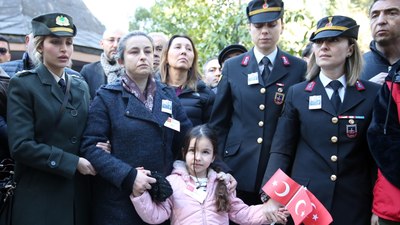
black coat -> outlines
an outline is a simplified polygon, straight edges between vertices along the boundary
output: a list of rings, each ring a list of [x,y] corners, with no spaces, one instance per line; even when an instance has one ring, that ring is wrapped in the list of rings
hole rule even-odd
[[[101,86],[105,84],[107,84],[107,78],[103,69],[100,61],[92,63],[83,66],[83,67],[80,72],[83,77],[88,85],[91,98],[92,100],[96,96],[96,92],[99,88]]]
[[[211,114],[213,104],[215,99],[215,95],[213,91],[208,87],[207,87],[203,81],[198,81],[197,86],[197,92],[190,88],[185,88],[182,92],[178,97],[188,117],[191,121],[194,126],[200,125],[208,122]]]
[[[264,178],[265,182],[280,168],[300,184],[305,186],[313,193],[332,215],[334,225],[341,225],[345,224],[360,225],[370,224],[373,178],[376,173],[375,167],[367,145],[366,134],[372,115],[372,106],[380,85],[366,81],[361,82],[364,89],[353,86],[347,86],[343,102],[338,114],[336,113],[319,78],[315,78],[315,87],[307,91],[308,82],[303,82],[290,88],[286,101],[284,111],[279,121],[272,145],[267,170]],[[322,109],[309,109],[309,96],[321,96]],[[363,116],[354,119],[343,117],[344,116]]]
[[[386,179],[390,181],[395,186],[400,189],[400,152],[399,147],[400,143],[399,139],[400,135],[399,108],[400,104],[391,96],[399,96],[399,83],[390,83],[384,83],[380,90],[377,98],[374,104],[373,117],[368,132],[368,141],[370,145],[370,149],[379,169],[380,169]],[[394,74],[389,74],[385,81],[391,81]],[[391,86],[392,92],[390,91],[389,86]],[[391,100],[390,109],[388,106]],[[386,129],[386,134],[384,133],[384,129]],[[387,115],[389,109],[389,115]],[[386,121],[386,127],[384,126]]]
[[[254,48],[250,51],[226,61],[222,72],[223,76],[218,86],[218,90],[211,115],[210,126],[217,130],[219,137],[219,152],[223,160],[232,170],[232,174],[238,182],[237,190],[259,193],[261,184],[268,160],[270,148],[278,117],[280,116],[283,105],[283,101],[280,100],[281,94],[285,94],[289,87],[304,80],[304,76],[306,71],[306,64],[303,60],[299,59],[279,50],[272,70],[266,83],[263,82],[259,71],[259,67],[254,55]],[[260,84],[248,85],[248,74],[257,73],[259,78]]]
[[[377,50],[375,41],[371,41],[370,46],[370,51],[365,53],[363,56],[364,61],[364,65],[363,70],[361,74],[361,79],[366,80],[368,80],[380,73],[383,72],[389,72],[389,68],[392,66],[390,63],[382,53]]]

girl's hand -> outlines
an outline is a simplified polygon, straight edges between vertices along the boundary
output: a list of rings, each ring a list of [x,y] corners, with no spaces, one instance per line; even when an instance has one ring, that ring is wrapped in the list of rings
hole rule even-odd
[[[265,203],[263,204],[264,208],[264,210],[267,220],[271,223],[275,222],[277,223],[286,224],[287,220],[286,218],[289,214],[288,213],[281,204],[276,201],[272,199],[270,199]]]
[[[223,180],[227,186],[228,190],[228,193],[231,194],[235,192],[237,186],[237,182],[234,177],[230,174],[229,173],[219,172],[217,175],[217,179],[219,180]]]
[[[78,166],[77,164],[77,169],[81,174],[86,175],[96,175],[96,172],[94,168],[89,161],[84,158],[80,157],[79,156]]]
[[[96,147],[100,148],[106,152],[109,153],[111,153],[111,145],[109,141],[105,142],[107,143],[102,142],[98,142],[96,145]]]

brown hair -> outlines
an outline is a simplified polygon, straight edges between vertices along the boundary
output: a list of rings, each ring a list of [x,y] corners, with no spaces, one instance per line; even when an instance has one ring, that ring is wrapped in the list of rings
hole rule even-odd
[[[184,140],[184,144],[182,150],[182,154],[184,159],[189,149],[190,141],[195,138],[196,140],[194,148],[196,148],[197,140],[203,137],[209,139],[213,147],[213,156],[217,157],[216,151],[218,146],[217,141],[217,133],[206,125],[204,124],[192,128],[186,135]],[[230,204],[227,187],[224,180],[218,180],[215,192],[216,206],[218,212],[224,211],[227,212],[230,210]],[[212,164],[209,166],[217,172],[217,173],[221,171],[219,168]]]
[[[169,65],[167,61],[168,61],[168,53],[172,43],[175,38],[185,38],[189,40],[193,48],[194,56],[193,63],[191,67],[188,72],[187,77],[186,83],[182,86],[184,87],[186,86],[196,91],[197,91],[197,82],[201,79],[199,70],[198,61],[198,53],[193,41],[189,36],[185,35],[175,35],[170,38],[170,39],[167,44],[166,48],[164,48],[161,57],[160,68],[161,82],[166,83],[167,83],[169,75],[168,71]]]

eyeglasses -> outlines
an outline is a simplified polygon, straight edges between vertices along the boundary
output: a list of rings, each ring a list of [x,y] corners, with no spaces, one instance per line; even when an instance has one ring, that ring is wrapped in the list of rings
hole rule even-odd
[[[0,55],[4,55],[7,54],[8,51],[9,50],[3,47],[0,47]]]

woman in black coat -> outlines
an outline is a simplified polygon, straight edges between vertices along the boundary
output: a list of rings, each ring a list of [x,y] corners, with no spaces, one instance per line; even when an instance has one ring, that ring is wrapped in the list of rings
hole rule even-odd
[[[174,88],[176,94],[180,100],[189,118],[194,126],[207,123],[210,117],[211,112],[215,97],[214,93],[201,79],[198,67],[198,53],[191,38],[185,35],[174,35],[169,41],[161,57],[160,72],[161,81],[169,86]]]
[[[361,69],[361,55],[356,41],[359,27],[353,19],[342,16],[332,16],[319,20],[317,29],[312,35],[310,39],[314,44],[314,51],[310,63],[310,70],[306,77],[307,81],[297,84],[290,88],[287,96],[283,114],[279,120],[276,132],[273,139],[270,158],[264,180],[266,181],[280,168],[300,184],[306,186],[319,200],[323,204],[333,217],[333,225],[341,225],[345,224],[360,225],[369,224],[371,216],[372,188],[374,173],[374,164],[369,151],[366,138],[367,129],[371,119],[373,102],[380,86],[370,82],[358,80]],[[275,204],[274,200],[269,200],[267,204]],[[338,84],[339,88],[335,90],[334,83]]]

